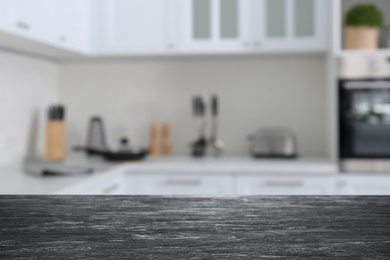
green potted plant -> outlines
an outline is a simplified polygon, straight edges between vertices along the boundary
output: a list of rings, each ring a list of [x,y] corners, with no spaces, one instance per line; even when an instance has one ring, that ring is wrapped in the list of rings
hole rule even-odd
[[[345,49],[375,49],[378,47],[379,29],[383,24],[383,16],[381,10],[376,6],[372,4],[360,4],[355,6],[350,10],[348,12],[345,21]]]

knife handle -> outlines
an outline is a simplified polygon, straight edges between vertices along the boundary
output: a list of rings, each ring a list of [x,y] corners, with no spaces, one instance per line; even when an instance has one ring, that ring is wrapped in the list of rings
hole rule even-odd
[[[211,101],[212,105],[211,103],[212,109],[212,114],[213,116],[217,116],[218,114],[218,97],[215,95],[213,95]]]

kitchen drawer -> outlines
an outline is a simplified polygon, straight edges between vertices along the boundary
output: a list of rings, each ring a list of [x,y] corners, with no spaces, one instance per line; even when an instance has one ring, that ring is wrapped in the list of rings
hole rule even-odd
[[[120,195],[125,193],[124,179],[123,176],[119,176],[112,179],[107,179],[103,181],[97,182],[92,184],[82,192],[80,193],[83,195]]]
[[[317,177],[295,176],[287,177],[283,176],[237,176],[236,183],[236,193],[239,195],[330,195],[334,194],[334,179],[331,177],[315,176]]]
[[[337,193],[340,195],[390,195],[390,176],[386,176],[376,175],[371,174],[369,175],[361,175],[341,176],[338,178],[337,187]]]
[[[230,175],[199,173],[131,173],[127,178],[128,194],[141,195],[228,195],[232,194],[232,179]]]

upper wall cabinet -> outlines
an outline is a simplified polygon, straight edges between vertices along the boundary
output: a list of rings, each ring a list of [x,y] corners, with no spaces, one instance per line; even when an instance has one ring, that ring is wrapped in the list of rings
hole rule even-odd
[[[181,27],[180,48],[182,52],[240,52],[247,51],[250,46],[250,39],[251,35],[250,28],[251,21],[250,4],[250,0],[182,0],[180,3],[180,21]]]
[[[255,46],[261,48],[268,50],[305,50],[310,51],[321,50],[325,50],[327,45],[326,38],[326,27],[324,22],[327,4],[325,0],[254,0],[255,24]]]
[[[8,44],[7,48],[17,48],[22,45],[24,52],[38,50],[44,53],[66,53],[66,51],[77,53],[87,53],[91,50],[89,45],[90,37],[90,24],[91,0],[0,0],[0,45]]]
[[[326,18],[328,1],[324,0],[0,0],[0,47],[4,47],[29,52],[39,51],[48,55],[65,52],[72,55],[107,56],[185,54],[277,52],[291,52],[326,51]]]
[[[62,46],[72,49],[76,51],[78,50],[86,53],[90,53],[91,27],[90,19],[91,3],[89,0],[54,0],[56,1],[50,0],[56,4],[53,7],[53,14],[55,15],[54,24],[55,31],[54,38],[55,41]]]
[[[14,33],[35,39],[45,41],[52,41],[54,36],[53,13],[53,7],[55,2],[50,0],[2,0],[0,3],[3,9],[4,14],[1,18],[3,21],[4,28]]]
[[[323,0],[181,0],[180,14],[181,34],[180,48],[182,52],[244,52],[295,51],[322,51],[326,49],[326,31],[324,21],[327,3]]]
[[[141,54],[168,53],[176,50],[177,47],[175,26],[177,13],[176,8],[176,0],[100,0],[94,4],[98,4],[95,15],[95,21],[97,37],[95,51],[99,54],[113,54],[117,55],[124,54]]]

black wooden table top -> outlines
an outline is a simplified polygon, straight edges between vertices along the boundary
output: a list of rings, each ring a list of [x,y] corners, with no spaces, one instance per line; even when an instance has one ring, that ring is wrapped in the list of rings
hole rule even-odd
[[[125,196],[0,196],[0,259],[211,259],[242,259],[273,258],[300,259],[304,258],[321,259],[328,257],[332,259],[390,259],[390,197],[244,197],[216,198]]]

